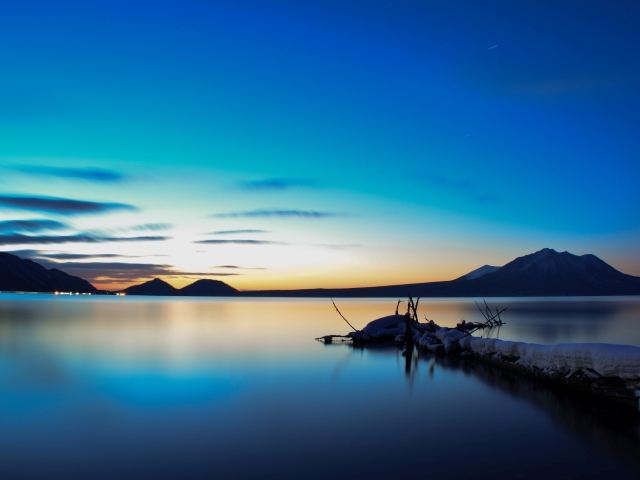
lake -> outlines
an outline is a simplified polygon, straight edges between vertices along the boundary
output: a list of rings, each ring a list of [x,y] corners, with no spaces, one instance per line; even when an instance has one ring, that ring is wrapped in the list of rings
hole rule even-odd
[[[324,344],[313,339],[326,334],[345,334],[350,330],[327,299],[163,298],[0,294],[0,470],[3,478],[142,478],[312,478],[416,478],[439,476],[446,478],[557,478],[637,478],[640,465],[640,428],[637,418],[536,381],[480,364],[420,353],[406,360],[395,345],[366,348]],[[640,297],[620,298],[586,298],[488,299],[492,307],[507,307],[505,326],[489,334],[503,339],[541,343],[598,342],[640,345]],[[419,312],[443,326],[454,326],[459,320],[482,320],[473,299],[422,299]],[[356,329],[395,310],[396,299],[339,299],[336,304]]]

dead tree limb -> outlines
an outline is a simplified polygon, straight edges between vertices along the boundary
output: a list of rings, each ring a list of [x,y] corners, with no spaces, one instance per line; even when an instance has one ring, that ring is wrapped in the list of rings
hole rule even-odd
[[[400,303],[404,303],[403,301],[399,299],[397,304],[395,314],[398,315],[398,311]]]
[[[332,298],[331,299],[333,304],[336,310],[339,314],[351,328],[355,331],[357,331],[350,323],[342,314],[339,310]]]

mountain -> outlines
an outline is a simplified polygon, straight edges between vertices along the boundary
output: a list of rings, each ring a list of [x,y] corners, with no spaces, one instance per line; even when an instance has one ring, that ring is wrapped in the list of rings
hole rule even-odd
[[[450,281],[359,288],[255,291],[241,292],[247,296],[305,297],[405,297],[409,295],[416,297],[486,297],[509,296],[584,296],[607,295],[640,295],[640,277],[631,276],[618,271],[597,257],[590,254],[579,256],[566,252],[559,253],[552,249],[546,248],[535,253],[518,258],[501,267],[478,276],[473,274],[489,266],[483,267],[457,279]]]
[[[479,278],[489,273],[495,272],[502,267],[491,266],[489,265],[485,265],[477,269],[476,269],[455,280],[471,280]]]
[[[37,263],[27,259],[23,259],[8,253],[0,252],[0,291],[46,292],[54,292],[58,291],[65,292],[94,293],[99,292],[96,288],[84,279],[69,275],[57,269],[47,269]]]
[[[151,295],[278,297],[392,297],[401,298],[410,295],[414,297],[471,297],[526,296],[584,296],[607,295],[640,295],[640,278],[622,273],[592,254],[579,256],[546,248],[535,253],[517,258],[502,267],[486,265],[454,280],[437,282],[370,287],[334,289],[239,291],[223,282],[215,280],[199,280],[179,290],[158,279],[125,290],[127,294]]]
[[[174,296],[179,295],[179,290],[162,280],[156,278],[143,284],[132,286],[122,291],[128,295],[166,296]]]
[[[492,296],[532,296],[609,295],[640,295],[640,278],[622,273],[592,254],[577,256],[567,252],[557,252],[551,249],[546,248],[538,252],[515,259],[498,270],[474,280],[467,281],[467,291],[473,296],[481,295]]]
[[[231,296],[238,295],[238,290],[221,281],[216,280],[202,279],[195,282],[180,289],[175,288],[165,281],[156,278],[142,284],[129,287],[122,291],[128,295],[170,296]]]
[[[179,290],[179,294],[185,296],[234,296],[239,294],[239,291],[225,283],[218,280],[202,279],[186,286]]]

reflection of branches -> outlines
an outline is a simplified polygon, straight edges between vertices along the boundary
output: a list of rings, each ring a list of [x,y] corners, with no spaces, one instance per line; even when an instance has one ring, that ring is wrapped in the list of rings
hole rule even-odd
[[[428,369],[428,375],[429,377],[433,377],[435,368],[435,357],[431,362]]]
[[[334,370],[332,377],[332,382],[335,382],[339,373],[342,368],[347,362],[353,353],[349,351],[338,363],[335,367]]]

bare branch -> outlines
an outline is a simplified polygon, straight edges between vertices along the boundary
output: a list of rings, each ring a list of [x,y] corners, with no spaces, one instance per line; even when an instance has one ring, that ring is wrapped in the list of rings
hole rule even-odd
[[[339,310],[332,298],[331,299],[333,304],[336,310],[339,314],[351,328],[355,331],[357,331],[350,323],[342,314]]]

